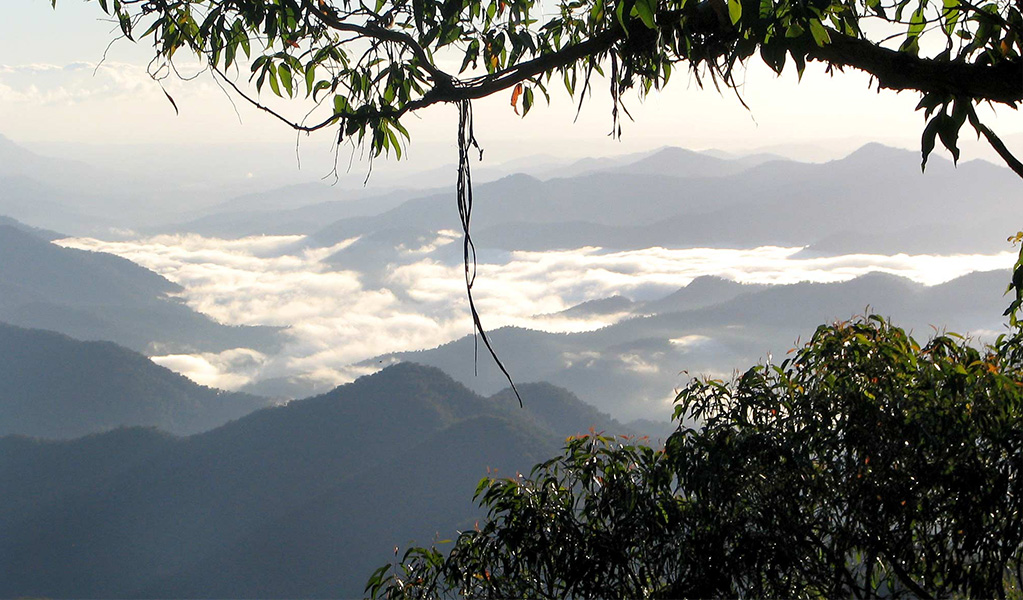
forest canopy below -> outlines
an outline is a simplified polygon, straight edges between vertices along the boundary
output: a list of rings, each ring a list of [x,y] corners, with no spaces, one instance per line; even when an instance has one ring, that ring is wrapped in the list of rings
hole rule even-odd
[[[1023,584],[1023,522],[1020,517],[1023,410],[1020,330],[981,352],[955,334],[939,335],[923,345],[879,316],[820,327],[806,345],[780,363],[755,366],[730,382],[696,378],[678,394],[675,416],[680,427],[660,451],[633,439],[599,434],[570,438],[563,454],[537,466],[529,477],[487,478],[479,483],[475,496],[489,512],[489,519],[458,536],[452,547],[411,548],[397,564],[380,567],[366,587],[374,597],[398,598],[623,597],[637,598],[838,597],[872,598],[1015,597]]]

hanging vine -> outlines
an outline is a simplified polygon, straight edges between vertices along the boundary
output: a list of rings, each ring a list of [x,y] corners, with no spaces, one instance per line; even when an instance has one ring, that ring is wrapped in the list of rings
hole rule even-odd
[[[476,252],[470,232],[470,225],[473,206],[473,191],[471,179],[471,151],[477,150],[481,161],[483,152],[474,136],[471,100],[463,100],[458,103],[459,116],[458,137],[459,160],[456,192],[457,204],[463,235],[463,261],[467,296],[473,322],[474,336],[474,371],[478,360],[478,341],[482,340],[489,353],[509,383],[521,407],[524,403],[508,370],[498,356],[482,324],[473,296],[473,288],[476,276]]]

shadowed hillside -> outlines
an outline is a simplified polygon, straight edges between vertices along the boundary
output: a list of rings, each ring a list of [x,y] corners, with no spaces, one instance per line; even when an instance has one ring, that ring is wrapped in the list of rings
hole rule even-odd
[[[490,469],[510,477],[555,453],[567,432],[615,426],[614,422],[552,386],[526,386],[527,402],[537,410],[521,410],[506,394],[490,399],[479,396],[434,368],[403,363],[320,396],[260,411],[209,432],[187,438],[173,438],[152,429],[124,429],[67,442],[45,442],[19,437],[0,438],[0,487],[20,493],[0,495],[0,556],[13,557],[0,564],[0,595],[96,598],[181,597],[357,597],[372,570],[392,559],[394,546],[432,543],[436,536],[471,526],[480,515],[470,499],[477,482]]]
[[[175,434],[189,434],[207,430],[266,406],[271,401],[257,396],[224,392],[198,385],[184,377],[155,364],[146,357],[109,342],[81,342],[54,332],[24,329],[0,323],[0,435],[19,434],[49,438],[71,438],[124,426],[140,425],[155,426]]]

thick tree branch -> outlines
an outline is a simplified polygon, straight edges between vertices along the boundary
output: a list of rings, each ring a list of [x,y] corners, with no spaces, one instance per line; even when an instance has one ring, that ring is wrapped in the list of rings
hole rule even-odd
[[[918,57],[911,54],[882,47],[873,42],[848,36],[829,29],[831,43],[816,47],[812,40],[800,39],[801,44],[809,43],[806,49],[808,58],[839,66],[855,68],[874,76],[881,87],[898,91],[909,90],[924,92],[935,92],[990,101],[1013,106],[1023,101],[1023,60],[1003,60],[995,65],[938,60]]]

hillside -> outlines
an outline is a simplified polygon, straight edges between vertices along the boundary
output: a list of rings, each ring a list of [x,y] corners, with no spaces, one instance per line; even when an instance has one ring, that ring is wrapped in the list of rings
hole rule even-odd
[[[270,400],[249,394],[228,393],[198,385],[134,352],[109,342],[83,342],[49,331],[24,329],[0,323],[0,435],[17,434],[47,438],[70,438],[126,426],[152,426],[177,434],[189,434],[207,430],[268,405]]]
[[[0,556],[14,557],[0,564],[0,595],[95,598],[224,597],[358,597],[371,570],[393,558],[393,547],[429,543],[460,528],[469,527],[480,514],[471,502],[472,489],[489,468],[509,477],[554,454],[564,439],[517,407],[497,406],[508,398],[483,399],[434,368],[403,363],[314,398],[262,410],[204,434],[176,439],[151,429],[120,430],[67,442],[45,442],[18,437],[0,438],[0,488],[20,492],[0,495]],[[584,431],[595,425],[592,411],[571,398],[561,398],[558,427]],[[553,389],[538,387],[530,396],[530,403],[539,402]]]

